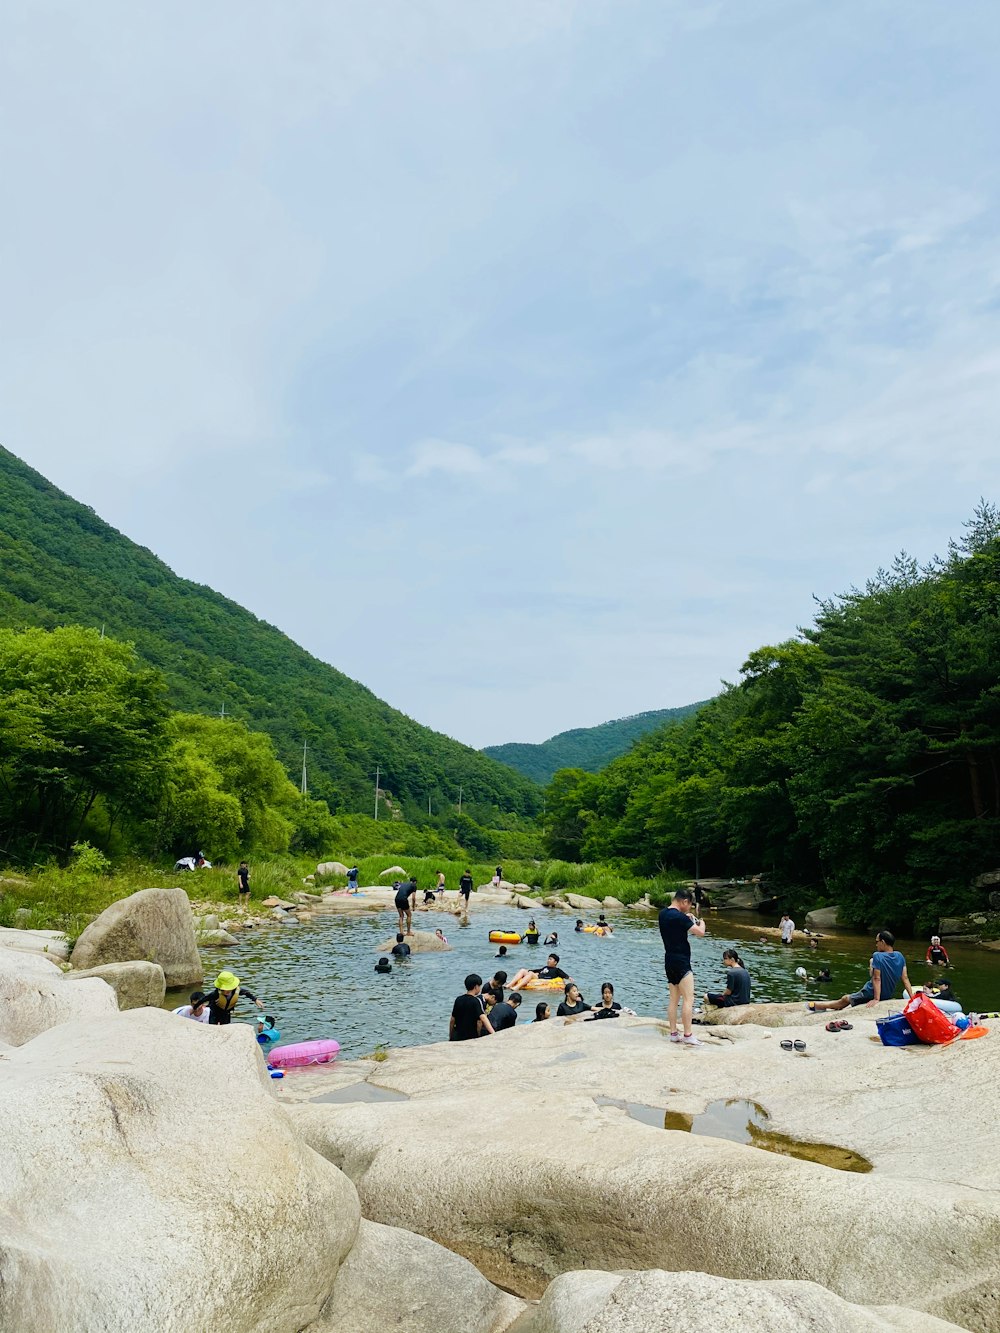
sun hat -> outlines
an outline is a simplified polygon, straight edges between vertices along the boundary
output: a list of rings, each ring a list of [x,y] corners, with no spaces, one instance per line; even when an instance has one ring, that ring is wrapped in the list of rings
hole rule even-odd
[[[220,991],[229,991],[238,989],[239,985],[239,978],[229,971],[222,971],[217,977],[214,984],[216,989]]]

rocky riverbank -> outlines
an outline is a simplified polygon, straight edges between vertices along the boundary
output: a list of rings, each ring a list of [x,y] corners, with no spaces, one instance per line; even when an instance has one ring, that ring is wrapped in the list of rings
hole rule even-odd
[[[1000,1326],[1000,1166],[996,1162],[993,1093],[1000,1083],[1000,1033],[945,1048],[887,1049],[873,1039],[879,1007],[852,1012],[853,1032],[835,1035],[794,1005],[727,1013],[734,1022],[707,1028],[701,1050],[674,1046],[657,1019],[527,1024],[485,1041],[392,1050],[383,1062],[361,1061],[270,1080],[250,1025],[208,1029],[148,1006],[121,1012],[109,976],[74,977],[43,952],[0,946],[0,1277],[0,1330],[22,1333],[183,1333],[220,1326],[235,1333],[624,1333],[815,1329],[838,1333],[959,1328],[985,1333]],[[758,1104],[769,1132],[744,1144],[684,1131],[703,1111],[736,1098]],[[177,948],[161,942],[164,965],[187,955],[187,932]],[[870,1174],[833,1168],[838,1155],[873,1166]],[[785,1035],[806,1041],[802,1055],[781,1049]],[[97,968],[164,968],[149,959]],[[178,907],[159,901],[155,921]]]

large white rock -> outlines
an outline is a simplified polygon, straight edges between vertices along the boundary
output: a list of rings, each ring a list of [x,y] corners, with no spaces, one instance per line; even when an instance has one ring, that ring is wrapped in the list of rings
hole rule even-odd
[[[839,914],[839,908],[834,906],[813,909],[806,914],[805,921],[806,926],[812,929],[830,929],[838,926]]]
[[[31,1040],[51,1027],[76,1019],[98,1019],[117,1012],[118,1005],[115,993],[103,980],[92,978],[70,984],[56,963],[36,954],[0,948],[0,1040],[15,1047]]]
[[[517,1326],[517,1333],[649,1333],[653,1330],[676,1330],[680,1333],[745,1333],[753,1328],[765,1333],[862,1333],[947,1333],[960,1327],[925,1314],[895,1306],[870,1307],[849,1303],[814,1283],[805,1281],[733,1281],[697,1272],[668,1272],[658,1270],[618,1274],[575,1272],[560,1276],[550,1285],[541,1301]]]
[[[428,1235],[471,1260],[492,1281],[523,1296],[539,1297],[551,1279],[572,1269],[670,1269],[692,1263],[721,1278],[814,1281],[846,1301],[863,1306],[873,1300],[917,1309],[982,1333],[995,1333],[998,1321],[1000,1184],[993,1109],[1000,1087],[1000,1035],[942,1048],[895,1050],[874,1042],[874,1011],[852,1012],[853,1032],[832,1035],[807,1015],[787,1033],[807,1041],[803,1057],[781,1050],[779,1033],[753,1026],[701,1030],[706,1046],[694,1051],[667,1042],[664,1025],[645,1020],[524,1025],[495,1040],[395,1050],[378,1072],[379,1083],[409,1096],[408,1103],[300,1105],[293,1112],[310,1142],[356,1181],[366,1217]],[[856,1174],[752,1146],[654,1127],[626,1115],[625,1103],[643,1105],[660,1126],[665,1108],[690,1114],[735,1097],[760,1102],[790,1143],[827,1143],[869,1158],[875,1172]],[[463,1137],[460,1164],[442,1154],[421,1151],[408,1171],[399,1151],[414,1123],[475,1124],[478,1132]],[[962,1106],[961,1152],[941,1147],[955,1144],[954,1109]],[[306,1078],[278,1094],[298,1097],[314,1085]],[[946,1097],[927,1096],[928,1086],[947,1089]]]
[[[37,930],[0,927],[0,947],[13,950],[45,955],[58,961],[66,961],[69,956],[69,947],[67,939],[63,932],[51,930]]]
[[[156,962],[162,967],[168,988],[188,986],[201,982],[203,971],[195,935],[194,920],[189,900],[183,888],[142,890],[111,905],[86,927],[77,941],[72,954],[73,968],[88,969],[104,964],[140,960]]]
[[[380,877],[386,877],[390,875],[398,875],[403,878],[408,873],[401,867],[397,865],[393,865],[380,872]]]
[[[601,901],[595,898],[568,892],[566,896],[567,901],[571,907],[577,911],[586,912],[600,912],[603,905]]]
[[[362,1220],[354,1247],[339,1270],[331,1298],[309,1333],[462,1333],[503,1333],[524,1308],[522,1302],[491,1285],[469,1261],[414,1233]]]
[[[89,977],[98,977],[110,986],[115,993],[119,1010],[125,1010],[147,1006],[159,1007],[165,998],[165,980],[162,968],[156,963],[134,961],[136,962],[106,964],[86,971],[71,971],[65,974],[65,980],[74,982]]]
[[[339,861],[328,861],[317,864],[315,873],[322,876],[346,876],[349,868]]]
[[[4,1125],[0,1176],[0,1329],[23,1333],[187,1333],[223,1329],[241,1333],[298,1333],[317,1318],[357,1232],[359,1210],[353,1186],[302,1144],[271,1092],[263,1061],[249,1025],[212,1028],[173,1017],[162,1010],[142,1009],[87,1023],[64,1024],[4,1057],[0,1088],[0,1124]],[[76,994],[93,981],[66,986]]]

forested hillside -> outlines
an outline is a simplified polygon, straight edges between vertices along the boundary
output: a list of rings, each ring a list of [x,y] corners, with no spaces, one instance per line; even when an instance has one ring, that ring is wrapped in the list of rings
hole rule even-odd
[[[855,922],[926,923],[951,910],[984,905],[985,891],[973,879],[1000,866],[1000,512],[984,504],[947,556],[922,568],[904,555],[860,589],[820,604],[814,624],[801,638],[753,652],[742,669],[742,679],[678,726],[655,732],[597,775],[563,769],[548,788],[546,822],[550,853],[570,859],[628,858],[649,871],[663,864],[707,875],[768,872],[777,884],[811,885],[813,899],[838,903]]]
[[[540,783],[547,783],[560,768],[576,768],[595,773],[617,757],[625,753],[636,740],[665,725],[684,720],[701,708],[704,704],[700,702],[676,708],[650,711],[607,722],[593,727],[573,729],[559,734],[542,743],[508,743],[484,748],[484,753]]]
[[[494,822],[497,810],[532,815],[540,803],[538,788],[529,780],[481,753],[428,729],[382,702],[363,686],[307,653],[274,627],[205,586],[182,580],[147,550],[132,542],[0,447],[0,627],[87,625],[135,645],[141,661],[160,670],[167,683],[169,706],[191,713],[226,714],[272,736],[285,770],[298,777],[304,740],[309,744],[310,791],[337,811],[367,811],[371,806],[376,765],[381,767],[381,785],[393,793],[395,808],[411,816],[457,802],[461,786],[464,811],[484,824]]]

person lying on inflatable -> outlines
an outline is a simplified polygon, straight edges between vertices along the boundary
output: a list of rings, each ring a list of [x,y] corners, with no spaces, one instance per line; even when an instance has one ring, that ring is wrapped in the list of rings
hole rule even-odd
[[[561,980],[567,982],[571,980],[568,974],[559,967],[559,955],[555,953],[550,953],[545,966],[534,971],[527,968],[522,968],[508,985],[512,990],[521,990],[537,981]]]

